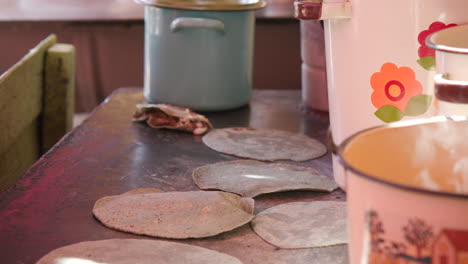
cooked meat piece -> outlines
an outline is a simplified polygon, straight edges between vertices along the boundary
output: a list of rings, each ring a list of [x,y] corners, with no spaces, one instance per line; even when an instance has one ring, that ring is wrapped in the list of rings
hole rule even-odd
[[[137,110],[132,118],[134,122],[145,122],[150,126],[157,129],[161,128],[178,130],[190,132],[196,135],[202,135],[212,128],[210,121],[204,116],[196,113],[187,108],[164,104],[141,104],[137,106]]]

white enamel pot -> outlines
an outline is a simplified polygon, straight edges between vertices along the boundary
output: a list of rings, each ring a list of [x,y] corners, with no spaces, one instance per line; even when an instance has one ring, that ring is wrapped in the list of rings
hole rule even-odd
[[[467,263],[468,230],[468,142],[465,138],[468,133],[468,117],[452,116],[437,116],[437,117],[403,121],[364,130],[348,138],[338,149],[337,153],[347,173],[347,182],[348,244],[350,264],[456,264]]]
[[[324,20],[324,26],[330,120],[332,133],[335,144],[339,145],[349,136],[361,130],[374,126],[405,119],[427,117],[435,114],[433,96],[434,92],[433,77],[435,73],[435,51],[424,44],[428,35],[441,29],[468,21],[466,14],[468,7],[468,0],[342,0],[306,1],[296,0],[295,5],[296,17],[300,19]],[[343,169],[334,158],[333,163],[335,181],[342,189],[346,189],[346,181]]]
[[[438,113],[442,115],[459,115],[468,116],[468,24],[443,29],[433,34],[426,39],[427,45],[436,50],[437,70],[437,74],[434,78],[435,86],[435,93],[438,100]]]

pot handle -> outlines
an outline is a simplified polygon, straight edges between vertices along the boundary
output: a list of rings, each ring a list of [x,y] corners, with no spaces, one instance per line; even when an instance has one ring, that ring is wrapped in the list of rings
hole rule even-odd
[[[338,153],[338,147],[335,143],[333,139],[331,128],[330,126],[327,131],[326,139],[327,145],[328,150],[334,155],[337,155]]]
[[[330,126],[327,131],[326,140],[328,149],[332,154],[333,158],[338,159],[340,159],[340,150],[341,145],[337,145],[333,139],[332,131],[331,126]],[[342,190],[346,192],[347,186],[347,170],[348,170],[344,164],[340,164],[342,165],[333,168],[341,171],[336,171],[333,173],[342,173],[343,177],[343,178],[338,181],[339,178],[335,178],[335,180],[338,185]]]
[[[337,2],[323,2],[323,0],[297,0],[294,2],[295,10],[295,17],[302,20],[319,20],[338,19],[342,19],[351,18],[351,3],[347,0],[341,0]]]
[[[442,101],[453,103],[464,104],[468,104],[468,81],[462,81],[452,80],[448,79],[448,74],[437,74],[434,78],[435,92],[436,98]]]
[[[216,19],[206,18],[181,17],[180,17],[173,20],[170,26],[171,31],[174,32],[187,28],[202,28],[213,29],[221,33],[222,34],[224,34],[225,24],[221,21]]]

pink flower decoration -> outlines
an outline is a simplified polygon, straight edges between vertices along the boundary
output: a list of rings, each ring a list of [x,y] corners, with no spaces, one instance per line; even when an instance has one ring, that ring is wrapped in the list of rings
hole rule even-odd
[[[433,23],[432,23],[427,30],[422,31],[418,36],[418,42],[419,42],[421,46],[418,50],[418,54],[420,58],[426,57],[430,56],[435,57],[435,50],[427,46],[425,43],[426,38],[431,34],[440,30],[458,25],[453,23],[445,25],[444,23],[438,21]]]

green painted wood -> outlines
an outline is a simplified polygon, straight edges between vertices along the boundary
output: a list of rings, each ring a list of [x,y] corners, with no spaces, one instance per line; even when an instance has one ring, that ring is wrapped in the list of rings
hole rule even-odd
[[[43,69],[45,53],[56,41],[56,37],[53,35],[42,41],[16,64],[6,72],[0,76],[0,120],[1,124],[0,135],[0,154],[4,153],[21,133],[25,129],[37,118],[42,110],[43,100]]]
[[[71,129],[73,124],[74,104],[75,74],[75,48],[69,44],[56,44],[49,48],[46,54],[45,71],[44,102],[44,108],[42,118],[42,154],[50,149],[65,133]]]
[[[26,169],[34,163],[44,151],[54,144],[72,126],[74,79],[75,68],[74,63],[74,47],[67,45],[55,45],[57,40],[55,35],[51,35],[41,42],[27,54],[16,64],[0,76],[0,192],[16,182]]]
[[[27,168],[37,160],[40,154],[39,151],[40,143],[38,139],[39,127],[39,122],[35,119],[27,126],[4,153],[0,155],[0,192],[6,189],[10,186],[15,183],[18,178],[22,175]]]

